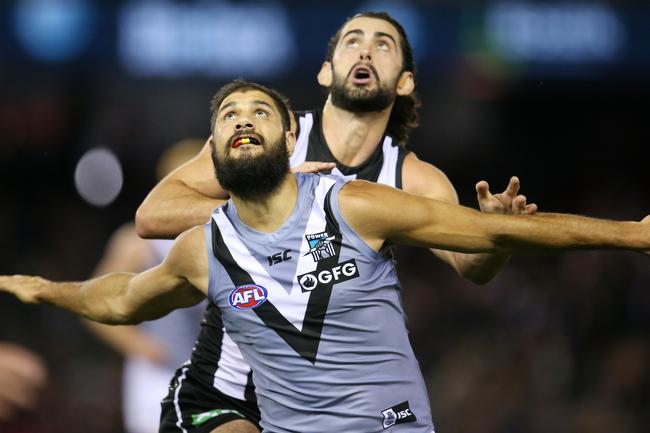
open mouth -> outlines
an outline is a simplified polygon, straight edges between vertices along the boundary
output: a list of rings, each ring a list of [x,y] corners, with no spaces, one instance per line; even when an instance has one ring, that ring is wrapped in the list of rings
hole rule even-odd
[[[351,73],[352,81],[355,84],[366,84],[370,82],[372,78],[373,74],[372,70],[368,66],[362,65],[354,67]]]
[[[232,142],[231,148],[235,149],[241,146],[241,145],[250,144],[259,145],[260,141],[256,137],[249,135],[242,135],[238,137]]]

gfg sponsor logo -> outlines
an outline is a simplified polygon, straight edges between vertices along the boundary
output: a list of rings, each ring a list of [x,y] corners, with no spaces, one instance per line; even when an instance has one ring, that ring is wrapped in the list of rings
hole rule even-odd
[[[324,285],[335,284],[350,280],[359,277],[358,268],[354,259],[350,259],[331,268],[319,271],[316,271],[300,275],[297,278],[303,292],[314,290],[320,284]]]
[[[267,300],[268,293],[265,287],[253,284],[249,285],[239,286],[232,291],[229,297],[229,303],[234,309],[241,310],[255,309]]]

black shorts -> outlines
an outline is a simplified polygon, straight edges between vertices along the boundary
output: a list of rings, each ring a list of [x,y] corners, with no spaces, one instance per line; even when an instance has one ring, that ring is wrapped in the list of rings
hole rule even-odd
[[[190,433],[209,433],[214,429],[228,422],[236,420],[246,420],[254,424],[261,430],[259,425],[260,415],[256,402],[245,401],[230,397],[220,392],[211,386],[207,386],[201,383],[191,369],[186,366],[178,369],[170,384],[168,395],[161,402],[162,409],[159,433],[180,433],[184,430]],[[178,415],[180,412],[181,417],[180,424]]]

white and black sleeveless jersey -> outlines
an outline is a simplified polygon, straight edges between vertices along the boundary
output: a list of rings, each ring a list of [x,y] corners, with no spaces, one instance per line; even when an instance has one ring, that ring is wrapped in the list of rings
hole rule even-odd
[[[348,167],[336,160],[326,142],[322,128],[322,109],[299,112],[295,112],[296,119],[298,124],[297,139],[294,151],[290,158],[290,167],[297,167],[306,161],[334,162],[338,165],[332,170],[331,174],[347,180],[360,179],[383,184],[402,189],[402,170],[404,159],[409,152],[403,147],[396,144],[390,135],[385,134],[375,151],[367,161],[356,167]]]

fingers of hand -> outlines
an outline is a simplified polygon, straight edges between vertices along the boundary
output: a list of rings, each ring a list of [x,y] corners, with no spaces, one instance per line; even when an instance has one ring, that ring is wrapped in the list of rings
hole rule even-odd
[[[11,276],[0,276],[0,289],[10,293],[19,298],[22,302],[31,303],[35,302],[34,294],[43,282],[44,280],[39,277],[26,276],[22,275],[15,275]]]
[[[10,292],[15,292],[15,289],[21,285],[24,281],[24,277],[20,275],[15,275],[11,276],[0,276],[0,287]]]
[[[510,197],[514,199],[517,195],[519,191],[520,187],[520,182],[518,177],[515,176],[511,177],[511,178],[507,187],[503,194]]]
[[[306,162],[297,167],[293,169],[294,172],[305,173],[317,173],[323,171],[329,170],[335,167],[337,164],[330,162],[321,162],[309,161],[311,162]]]
[[[479,181],[476,185],[477,196],[479,201],[488,199],[490,194],[489,189],[489,185],[486,181],[482,180],[483,181]]]
[[[525,212],[526,206],[526,197],[523,195],[517,195],[512,202],[512,212],[516,214],[523,213]]]
[[[525,213],[531,215],[535,214],[537,212],[538,208],[536,204],[533,203],[531,204],[526,205],[524,212]]]

